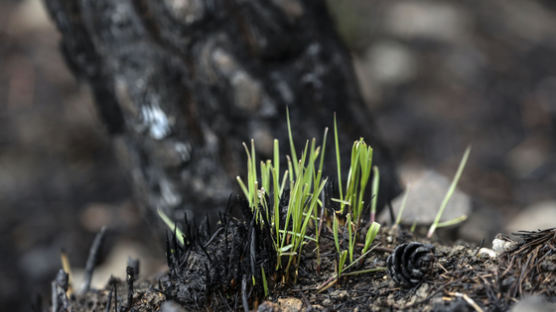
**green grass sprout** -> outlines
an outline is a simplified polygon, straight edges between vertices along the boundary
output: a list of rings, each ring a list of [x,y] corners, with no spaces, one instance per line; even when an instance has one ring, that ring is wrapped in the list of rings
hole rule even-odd
[[[343,250],[341,254],[340,254],[338,266],[338,272],[337,274],[338,278],[342,276],[341,275],[343,271],[344,266],[348,255],[348,251],[347,250]]]
[[[414,221],[411,226],[410,228],[410,232],[413,233],[414,233],[417,225],[417,220],[414,220]]]
[[[352,220],[351,218],[351,214],[348,213],[347,216],[346,224],[345,225],[348,231],[348,242],[349,256],[350,262],[353,262],[353,257],[355,246],[356,241],[356,237],[353,235],[358,233],[354,233],[353,228]]]
[[[338,218],[335,214],[332,216],[333,220],[333,235],[335,246],[337,250],[338,254],[340,254],[341,253],[339,241],[339,231]]]
[[[181,230],[176,224],[176,223],[171,220],[161,209],[157,209],[158,214],[159,216],[168,227],[171,231],[175,231],[175,234],[178,242],[183,246],[185,245],[184,239],[185,235],[184,234]]]
[[[364,253],[352,262],[344,267],[341,272],[338,269],[337,273],[332,276],[322,284],[317,287],[317,292],[320,293],[324,291],[334,285],[339,279],[341,274],[345,276],[350,275],[364,274],[365,273],[383,271],[387,269],[384,267],[378,267],[367,270],[358,271],[346,272],[348,270],[356,264],[360,263],[379,245],[376,245],[371,248],[365,253]],[[342,254],[347,254],[347,250],[343,250]],[[341,254],[340,257],[341,259]]]
[[[369,248],[376,237],[379,231],[381,226],[380,224],[376,222],[372,222],[368,229],[366,234],[364,247],[362,251],[360,253],[365,254]]]
[[[336,113],[334,113],[334,121],[333,119],[334,127],[334,132],[335,152],[336,156],[337,172],[337,179],[338,187],[340,198],[340,202],[344,201],[343,192],[342,180],[341,169],[341,164],[340,151],[338,135],[338,130],[337,126]],[[344,204],[342,203],[340,212],[343,213],[343,210]]]
[[[465,221],[468,217],[465,215],[463,215],[443,222],[439,222],[437,225],[437,228],[447,227],[455,225]]]
[[[265,298],[268,297],[269,293],[268,285],[265,271],[263,266],[261,264],[261,273],[263,285],[264,293]]]
[[[401,222],[403,213],[405,209],[408,196],[409,192],[409,188],[406,188],[405,194],[404,194],[400,208],[398,212],[394,226],[393,226],[394,228],[398,227]]]
[[[457,171],[453,179],[449,189],[445,195],[434,221],[431,225],[428,231],[427,235],[428,239],[432,237],[435,231],[439,226],[441,217],[447,205],[455,190],[457,184],[465,167],[468,158],[471,150],[469,145],[466,149],[458,167]],[[462,216],[458,219],[456,223],[448,223],[451,225],[461,222],[466,219],[466,215],[465,218],[461,220]]]
[[[380,176],[379,170],[377,166],[374,166],[373,169],[374,177],[373,175],[372,189],[371,208],[370,217],[370,221],[371,223],[375,221],[378,196],[378,190],[379,186]]]

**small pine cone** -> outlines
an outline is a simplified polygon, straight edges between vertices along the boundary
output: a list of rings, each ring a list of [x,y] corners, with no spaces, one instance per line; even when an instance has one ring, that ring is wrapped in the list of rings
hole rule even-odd
[[[402,244],[396,247],[392,253],[387,259],[387,264],[389,273],[395,283],[405,287],[412,287],[420,283],[432,268],[435,259],[434,254],[435,249],[433,245],[429,244],[424,244],[416,242]]]

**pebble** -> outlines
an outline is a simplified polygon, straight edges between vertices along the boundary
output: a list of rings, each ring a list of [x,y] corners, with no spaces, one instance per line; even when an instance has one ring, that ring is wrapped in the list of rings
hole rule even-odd
[[[496,237],[492,242],[492,250],[498,255],[499,255],[511,249],[515,246],[516,242],[509,241],[500,236],[501,237]]]
[[[479,257],[480,256],[484,256],[492,258],[496,258],[497,254],[494,250],[487,248],[482,247],[478,252]]]
[[[265,301],[259,305],[257,311],[258,312],[271,312],[280,311],[278,304],[274,303],[270,301]]]
[[[159,311],[162,312],[185,312],[185,310],[180,306],[176,303],[172,301],[165,301],[161,306]]]
[[[395,85],[403,83],[409,80],[415,76],[417,68],[416,63],[408,49],[399,43],[388,41],[383,42],[378,42],[371,46],[361,61],[361,65],[364,70],[359,72],[360,75],[366,75],[365,80],[387,85]]]
[[[491,241],[497,233],[503,231],[503,214],[499,211],[481,203],[477,203],[477,205],[474,205],[473,210],[466,222],[463,223],[458,230],[458,236],[465,241],[479,243],[482,241]]]
[[[335,290],[329,294],[332,299],[345,300],[347,297],[348,299],[349,294],[348,294],[347,290]]]
[[[278,299],[279,308],[280,308],[279,312],[294,312],[301,311],[303,304],[301,300],[296,298],[290,297],[288,298],[282,298]]]
[[[427,297],[429,293],[429,288],[430,288],[429,284],[425,283],[423,283],[417,290],[415,296],[415,297],[420,299],[421,300]]]
[[[400,1],[391,7],[389,11],[386,15],[386,27],[394,34],[406,38],[416,38],[443,41],[455,41],[460,40],[466,30],[466,23],[469,19],[462,10],[458,10],[454,5],[443,3]]]

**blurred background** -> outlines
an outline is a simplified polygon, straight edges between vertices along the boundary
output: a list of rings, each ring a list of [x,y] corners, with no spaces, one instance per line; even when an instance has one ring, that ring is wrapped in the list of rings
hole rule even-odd
[[[407,209],[412,210],[412,202],[427,208],[426,202],[437,195],[431,189],[414,187],[423,179],[450,180],[467,145],[472,145],[471,156],[460,182],[460,204],[471,218],[460,228],[459,236],[472,241],[490,240],[496,232],[556,226],[556,138],[554,134],[556,123],[556,6],[554,1],[491,0],[445,1],[329,0],[331,11],[341,34],[352,53],[362,92],[379,128],[380,134],[396,159],[402,180],[414,190]],[[87,87],[74,79],[64,63],[58,49],[59,36],[38,0],[0,0],[0,212],[0,304],[7,310],[29,310],[33,294],[44,293],[60,265],[59,252],[65,248],[78,278],[94,235],[104,223],[111,226],[96,283],[103,285],[110,273],[123,276],[127,256],[140,257],[144,276],[164,268],[163,254],[133,202],[127,173],[118,165],[116,149],[98,119]]]

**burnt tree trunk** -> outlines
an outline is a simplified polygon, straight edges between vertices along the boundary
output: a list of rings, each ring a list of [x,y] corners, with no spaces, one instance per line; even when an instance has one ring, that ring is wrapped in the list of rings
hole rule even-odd
[[[99,0],[46,0],[47,8],[62,34],[61,48],[68,64],[76,76],[90,85],[100,114],[110,132],[127,146],[136,193],[151,214],[157,207],[176,217],[188,211],[203,215],[212,209],[224,206],[230,193],[238,190],[234,177],[244,171],[245,157],[241,143],[253,137],[261,157],[270,157],[274,136],[281,140],[281,151],[288,151],[285,116],[286,106],[290,108],[294,137],[302,144],[306,138],[321,137],[324,127],[332,125],[333,111],[337,113],[346,162],[352,141],[363,136],[375,149],[375,162],[381,170],[380,202],[385,203],[398,193],[399,188],[393,163],[376,133],[371,117],[365,107],[359,92],[350,57],[337,35],[323,0]],[[329,148],[329,174],[335,176],[334,157]]]

